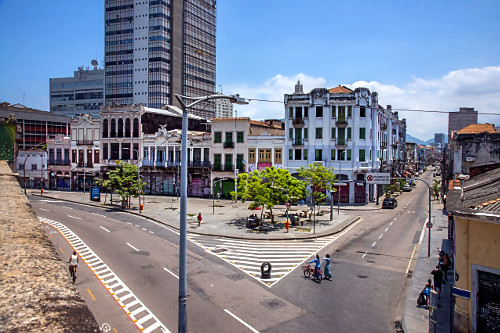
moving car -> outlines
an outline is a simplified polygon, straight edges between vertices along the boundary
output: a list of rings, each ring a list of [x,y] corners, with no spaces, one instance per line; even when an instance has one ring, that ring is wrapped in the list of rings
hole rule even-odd
[[[397,207],[397,200],[394,198],[385,198],[382,204],[382,208],[392,208],[392,209]]]
[[[406,192],[411,192],[412,190],[412,188],[410,184],[405,184],[403,187],[403,191]]]

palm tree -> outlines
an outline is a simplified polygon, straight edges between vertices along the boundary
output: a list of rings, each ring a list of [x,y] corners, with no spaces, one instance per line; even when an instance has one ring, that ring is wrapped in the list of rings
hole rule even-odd
[[[433,182],[432,188],[432,192],[436,200],[440,199],[439,198],[441,186],[441,180],[433,180],[434,184]]]

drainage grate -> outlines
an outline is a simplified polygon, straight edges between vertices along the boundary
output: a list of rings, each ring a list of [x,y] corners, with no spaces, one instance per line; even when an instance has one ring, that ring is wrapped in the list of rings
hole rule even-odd
[[[398,333],[403,333],[402,324],[400,320],[396,321],[395,322],[395,332]]]

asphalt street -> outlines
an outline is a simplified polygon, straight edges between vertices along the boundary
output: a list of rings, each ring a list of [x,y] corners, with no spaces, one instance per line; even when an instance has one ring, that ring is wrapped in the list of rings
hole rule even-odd
[[[414,263],[412,259],[427,213],[427,188],[422,184],[414,190],[398,197],[399,205],[395,210],[380,210],[361,213],[362,219],[342,234],[313,240],[279,241],[242,240],[237,242],[218,237],[189,235],[188,250],[188,329],[193,332],[244,332],[248,331],[275,332],[313,330],[343,332],[391,332],[400,318]],[[162,328],[173,332],[177,331],[178,265],[178,235],[176,231],[158,223],[130,214],[39,197],[30,197],[37,215],[55,223],[46,225],[46,230],[65,262],[72,251],[71,242],[78,241],[79,249],[85,249],[81,257],[90,256],[90,264],[81,262],[76,285],[105,331],[136,332],[141,328],[148,332],[161,332]],[[322,257],[329,252],[332,257],[333,281],[324,281],[320,284],[304,278],[300,265],[311,258],[317,252]],[[272,281],[264,282],[258,277],[259,267],[264,259],[272,261],[276,270]],[[65,240],[54,224],[68,229]]]

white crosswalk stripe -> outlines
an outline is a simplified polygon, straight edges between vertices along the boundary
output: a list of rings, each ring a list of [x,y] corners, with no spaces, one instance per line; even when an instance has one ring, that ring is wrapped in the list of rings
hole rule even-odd
[[[103,284],[110,292],[119,305],[124,309],[126,313],[141,331],[152,332],[158,328],[163,332],[170,332],[160,321],[135,295],[113,271],[75,234],[63,224],[52,220],[39,217],[41,221],[56,228],[61,234],[70,244],[74,249],[78,250],[80,256],[93,271]],[[127,295],[121,299],[117,295],[124,294],[125,291]],[[131,308],[136,305],[139,306],[131,312]],[[130,302],[123,302],[130,298],[134,299]],[[137,318],[138,314],[144,314],[144,316]],[[76,242],[81,245],[75,247]],[[146,322],[151,322],[145,327]],[[118,294],[114,293],[119,290]],[[87,260],[92,257],[92,260]],[[96,269],[97,265],[100,268]]]
[[[189,234],[188,238],[193,242],[206,250],[228,262],[267,286],[270,287],[279,281],[306,260],[326,246],[336,240],[340,235],[336,235],[310,240],[274,241],[264,241],[238,240],[226,238]],[[270,279],[261,279],[261,265],[265,262],[269,262],[272,266],[272,273]]]

